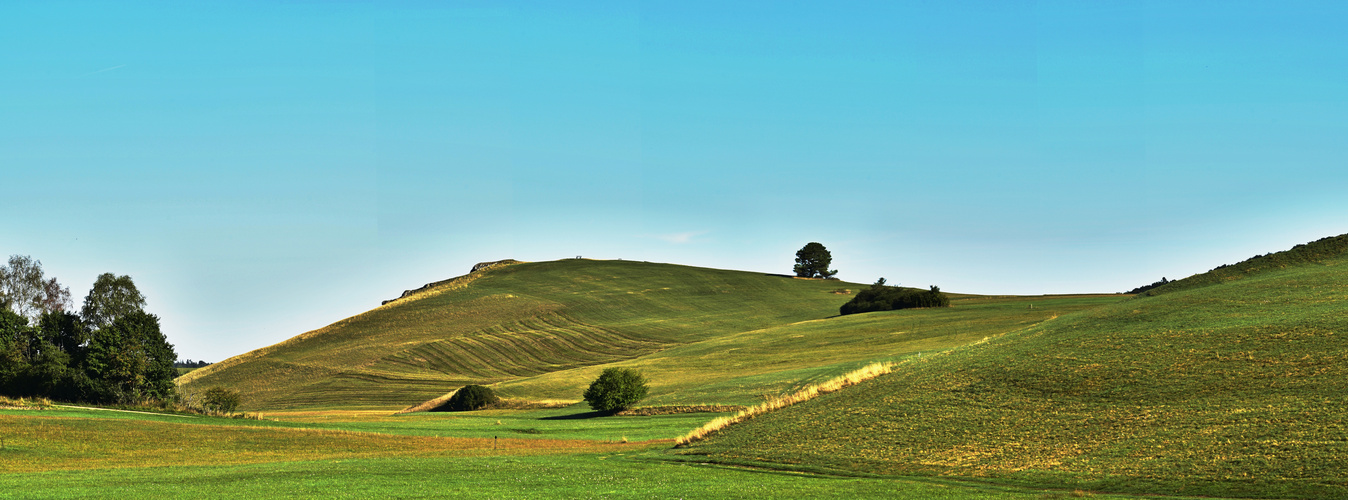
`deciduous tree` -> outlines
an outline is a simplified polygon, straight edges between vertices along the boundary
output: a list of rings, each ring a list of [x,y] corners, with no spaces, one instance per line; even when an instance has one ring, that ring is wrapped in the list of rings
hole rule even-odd
[[[111,273],[105,273],[98,276],[84,302],[81,315],[86,324],[95,329],[102,328],[112,323],[121,317],[136,312],[141,312],[145,304],[145,299],[128,275],[117,276]]]
[[[55,277],[52,277],[43,282],[43,291],[41,301],[41,311],[44,313],[66,312],[73,305],[69,288],[61,286]]]
[[[608,412],[620,411],[631,407],[646,396],[648,389],[645,378],[638,372],[632,369],[622,368],[606,368],[584,393],[583,397],[594,410]]]
[[[46,300],[46,286],[40,261],[21,255],[11,255],[6,266],[0,268],[0,301],[18,314],[30,320],[34,320],[42,314]],[[55,283],[54,277],[50,282]]]
[[[90,397],[101,402],[128,402],[149,399],[163,399],[169,397],[174,389],[173,380],[176,370],[173,365],[177,357],[172,346],[160,330],[158,317],[141,311],[135,311],[118,317],[110,324],[93,332],[87,348],[85,368],[89,379],[97,383]]]

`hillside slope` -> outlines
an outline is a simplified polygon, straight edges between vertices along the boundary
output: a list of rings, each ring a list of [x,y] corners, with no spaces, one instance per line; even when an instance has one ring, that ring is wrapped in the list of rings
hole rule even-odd
[[[470,383],[493,385],[502,396],[519,400],[578,400],[586,385],[606,366],[627,366],[642,370],[651,381],[651,396],[642,404],[748,404],[877,359],[899,359],[912,354],[946,349],[1000,333],[1030,326],[1062,314],[1120,300],[1121,296],[1047,297],[981,297],[957,295],[954,308],[914,310],[836,317],[839,306],[864,285],[742,272],[627,261],[564,260],[506,265],[412,291],[403,298],[313,332],[194,371],[180,379],[182,392],[190,394],[218,385],[242,391],[247,409],[342,408],[400,410]]]
[[[1348,496],[1348,292],[1348,257],[1341,250],[1298,261],[1276,254],[1262,258],[1282,264],[1239,273],[1239,279],[1201,275],[1187,285],[1067,316],[985,342],[903,364],[895,373],[733,426],[679,453],[721,462],[771,462],[791,467],[855,470],[879,473],[978,476],[1041,486],[1174,494],[1320,498]]]
[[[765,397],[784,394],[855,369],[870,362],[898,360],[923,353],[932,353],[981,340],[988,336],[1026,328],[1066,313],[1121,301],[1120,295],[1043,297],[966,297],[955,299],[951,308],[915,309],[869,313],[796,322],[756,330],[728,333],[704,340],[670,347],[656,353],[605,365],[558,371],[497,384],[497,391],[505,395],[525,394],[547,398],[575,397],[577,387],[583,387],[607,366],[634,368],[651,379],[651,393],[642,404],[716,404],[749,405],[761,403]]]
[[[747,331],[834,315],[849,296],[832,293],[841,287],[860,287],[836,281],[802,280],[756,273],[626,261],[565,260],[516,264],[471,274],[275,345],[254,351],[188,374],[179,381],[187,394],[217,385],[232,387],[245,392],[247,408],[279,408],[323,406],[398,408],[430,398],[467,383],[487,384],[560,370],[635,358],[670,346],[694,342],[730,332]]]

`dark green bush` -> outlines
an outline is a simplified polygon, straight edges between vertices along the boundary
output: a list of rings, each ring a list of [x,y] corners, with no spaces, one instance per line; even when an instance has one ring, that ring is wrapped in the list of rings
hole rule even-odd
[[[220,387],[212,387],[204,392],[201,405],[205,409],[212,412],[229,414],[233,412],[239,405],[241,401],[241,395],[236,391]]]
[[[584,393],[583,397],[595,411],[615,412],[630,408],[647,395],[648,389],[645,378],[635,370],[624,368],[606,368]]]
[[[927,290],[885,286],[885,278],[880,278],[874,285],[859,292],[855,297],[840,308],[840,314],[845,315],[865,312],[894,310],[912,308],[937,307],[949,307],[949,299],[936,285]]]
[[[478,385],[468,385],[455,392],[446,403],[430,411],[469,411],[482,409],[501,401],[490,388]]]

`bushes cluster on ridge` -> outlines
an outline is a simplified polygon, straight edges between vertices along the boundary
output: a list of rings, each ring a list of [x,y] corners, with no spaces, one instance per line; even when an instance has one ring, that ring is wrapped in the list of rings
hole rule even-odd
[[[1129,291],[1123,293],[1132,294],[1140,294],[1147,291],[1167,284],[1171,282],[1171,281],[1164,277],[1162,279],[1149,285],[1144,285],[1133,289]]]
[[[840,314],[844,315],[867,312],[930,307],[949,307],[949,298],[934,285],[928,290],[886,286],[884,277],[880,279],[870,287],[859,292],[855,297],[840,308]]]
[[[1170,281],[1164,285],[1141,292],[1138,297],[1146,297],[1228,282],[1261,272],[1312,263],[1318,263],[1328,259],[1337,258],[1348,253],[1348,233],[1339,236],[1328,237],[1304,244],[1299,244],[1288,250],[1260,255],[1256,255],[1244,261],[1234,264],[1221,265],[1208,272],[1194,275],[1183,279]]]

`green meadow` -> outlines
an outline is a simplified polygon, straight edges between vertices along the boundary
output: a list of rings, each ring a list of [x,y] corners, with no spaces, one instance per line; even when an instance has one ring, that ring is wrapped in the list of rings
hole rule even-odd
[[[919,360],[910,360],[892,374],[748,421],[679,452],[692,459],[818,471],[864,471],[882,474],[978,477],[1002,483],[1144,493],[1275,498],[1340,498],[1348,496],[1348,425],[1348,314],[1348,258],[1338,251],[1318,259],[1264,266],[1221,277],[1199,276],[1156,294],[1093,308]],[[1343,237],[1325,243],[1341,246]]]
[[[346,408],[396,411],[433,398],[466,384],[492,385],[503,397],[530,402],[576,402],[585,385],[607,366],[625,366],[644,370],[652,381],[650,404],[751,404],[793,386],[836,375],[870,361],[944,349],[1081,309],[1122,299],[1115,295],[1034,298],[956,296],[957,311],[915,311],[887,318],[837,317],[839,307],[864,285],[828,280],[806,280],[774,275],[627,261],[566,260],[512,265],[470,275],[277,344],[191,372],[180,379],[183,392],[195,393],[217,385],[245,391],[244,409]]]
[[[1348,365],[1343,335],[1348,323],[1348,238],[1339,236],[1181,280],[1136,297],[1115,294],[1014,297],[953,294],[952,307],[837,315],[838,307],[865,285],[643,262],[571,260],[507,265],[444,282],[327,327],[186,374],[178,380],[184,395],[219,385],[241,391],[249,419],[84,409],[0,409],[0,497],[230,496],[322,497],[649,498],[1066,498],[1081,497],[1348,498]],[[876,362],[893,362],[893,372],[724,427],[687,446],[674,447],[674,439],[726,413],[599,415],[578,401],[585,387],[605,367],[635,368],[651,380],[647,408],[747,407],[793,393]],[[488,385],[514,408],[461,412],[399,412],[469,383]]]
[[[925,478],[906,479],[855,475],[824,475],[669,460],[670,440],[622,443],[610,435],[646,436],[680,432],[699,423],[704,414],[637,417],[555,418],[587,414],[586,409],[472,412],[468,415],[428,414],[395,417],[348,411],[294,412],[264,421],[69,409],[0,411],[6,441],[0,477],[0,498],[164,497],[187,498],[231,496],[368,498],[373,497],[574,498],[950,498],[1073,498],[1074,492]],[[1100,498],[1129,498],[1121,495],[1093,495]]]

